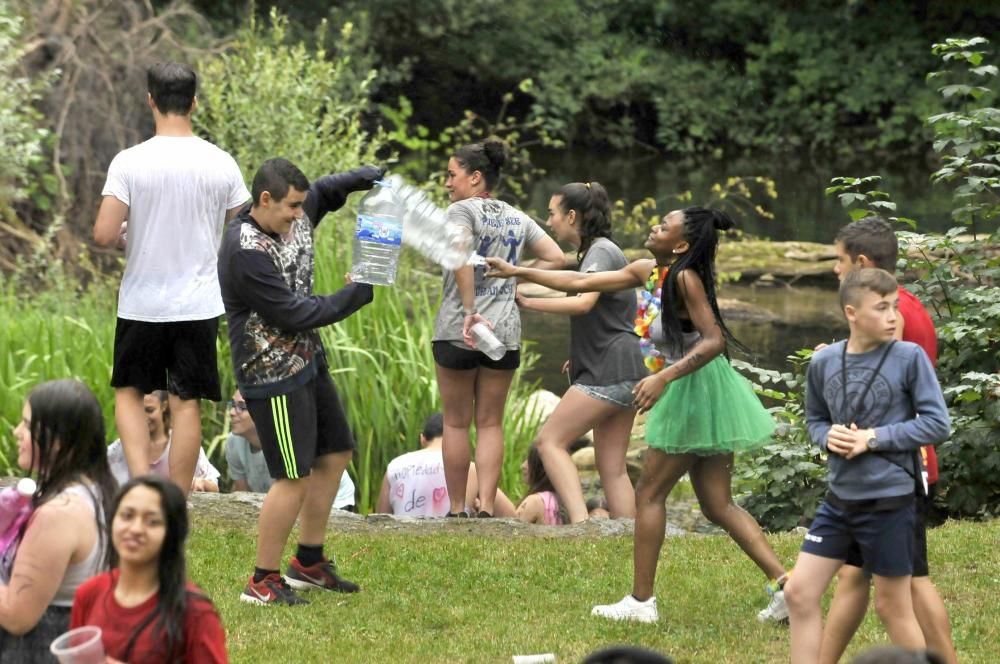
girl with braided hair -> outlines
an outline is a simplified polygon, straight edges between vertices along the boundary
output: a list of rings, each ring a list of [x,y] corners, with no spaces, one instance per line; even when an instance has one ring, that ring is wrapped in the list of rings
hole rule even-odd
[[[632,392],[640,380],[647,375],[632,324],[636,314],[636,298],[631,291],[601,292],[577,292],[566,298],[516,296],[516,302],[522,309],[570,315],[570,358],[562,368],[570,377],[571,385],[543,426],[534,444],[553,487],[571,522],[583,521],[589,516],[577,471],[569,452],[570,446],[589,431],[593,431],[596,462],[602,486],[607,497],[611,518],[635,517],[635,496],[625,463],[635,411]],[[558,240],[577,248],[578,273],[589,274],[620,270],[628,263],[622,251],[612,240],[610,203],[605,188],[596,182],[564,184],[550,199],[547,224]]]
[[[645,244],[654,259],[640,259],[619,270],[586,274],[564,271],[544,271],[515,267],[490,257],[491,276],[520,278],[558,290],[611,292],[631,288],[643,288],[635,329],[647,364],[653,373],[639,382],[634,390],[634,406],[649,414],[646,423],[647,451],[636,493],[633,591],[616,604],[595,606],[592,614],[610,619],[655,622],[658,618],[654,588],[656,567],[665,532],[665,500],[679,479],[687,472],[705,517],[725,530],[768,577],[774,590],[770,606],[757,617],[781,619],[788,616],[780,586],[786,573],[755,520],[731,500],[731,475],[734,452],[760,447],[770,440],[774,423],[753,392],[748,382],[732,369],[725,354],[727,341],[739,346],[721,317],[716,299],[714,265],[719,233],[735,226],[724,212],[697,207],[670,212],[653,228]]]

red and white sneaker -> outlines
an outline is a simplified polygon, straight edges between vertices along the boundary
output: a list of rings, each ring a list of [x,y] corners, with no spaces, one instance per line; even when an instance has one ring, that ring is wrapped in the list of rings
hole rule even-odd
[[[286,578],[289,585],[294,589],[301,590],[322,589],[345,593],[359,592],[360,588],[357,584],[342,578],[337,574],[335,563],[325,558],[320,562],[308,567],[302,565],[296,557],[292,555],[287,569]]]
[[[260,605],[282,605],[291,606],[308,604],[309,602],[301,597],[291,588],[283,577],[277,573],[271,573],[260,581],[255,583],[252,575],[246,587],[240,596],[242,602]]]

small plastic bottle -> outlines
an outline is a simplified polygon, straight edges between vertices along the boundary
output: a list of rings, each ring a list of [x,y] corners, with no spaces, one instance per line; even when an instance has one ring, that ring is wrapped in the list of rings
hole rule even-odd
[[[395,280],[403,234],[403,219],[405,211],[391,184],[385,181],[377,181],[360,202],[353,244],[353,261],[351,275],[353,281],[378,285],[392,285]]]
[[[31,501],[36,489],[36,482],[30,478],[23,478],[15,486],[7,487],[0,491],[0,554],[6,551],[15,538],[21,526],[30,515],[32,510],[32,505]]]
[[[489,327],[484,322],[479,322],[472,326],[470,332],[476,348],[488,356],[491,360],[498,361],[506,354],[506,347],[495,335]]]

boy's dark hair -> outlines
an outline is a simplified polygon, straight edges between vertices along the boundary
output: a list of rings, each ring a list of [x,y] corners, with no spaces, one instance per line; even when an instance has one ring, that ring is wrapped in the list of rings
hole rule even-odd
[[[251,190],[253,205],[259,205],[261,195],[265,190],[269,193],[273,201],[278,202],[284,199],[290,187],[303,192],[308,190],[310,184],[308,179],[299,168],[284,158],[273,158],[263,162],[254,176]]]
[[[197,85],[197,77],[193,69],[185,65],[172,62],[159,62],[150,66],[147,70],[147,88],[158,110],[164,115],[171,114],[186,115],[190,113],[195,97]]]
[[[844,277],[839,288],[840,305],[842,309],[847,305],[856,306],[860,303],[863,291],[867,290],[877,293],[880,297],[898,291],[898,283],[894,276],[885,270],[878,268],[863,268],[849,271]]]
[[[898,256],[898,242],[894,231],[888,221],[878,216],[869,216],[849,224],[840,229],[835,240],[843,245],[845,252],[851,257],[852,261],[856,261],[860,255],[864,255],[872,262],[874,266],[894,273]]]
[[[423,427],[422,434],[425,440],[429,441],[434,439],[443,435],[443,417],[442,413],[438,412],[429,416],[425,422]]]
[[[487,191],[492,191],[499,182],[501,171],[507,160],[508,150],[506,144],[497,137],[490,137],[481,142],[465,145],[457,149],[453,156],[463,168],[470,174],[478,170],[483,174]]]
[[[852,660],[851,664],[944,664],[945,660],[932,651],[919,650],[913,651],[896,646],[879,646],[866,651]]]

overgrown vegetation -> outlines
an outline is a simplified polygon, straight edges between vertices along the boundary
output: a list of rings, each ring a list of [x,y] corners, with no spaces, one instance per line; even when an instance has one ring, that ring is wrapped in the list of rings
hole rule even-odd
[[[939,343],[937,373],[949,405],[953,428],[952,438],[937,447],[940,472],[936,500],[943,513],[953,517],[986,517],[1000,515],[1000,251],[1000,228],[1000,109],[987,105],[996,95],[994,86],[1000,75],[997,66],[987,62],[989,43],[985,38],[953,39],[932,46],[944,68],[929,75],[948,110],[928,118],[943,165],[931,178],[935,183],[952,187],[954,199],[953,219],[959,225],[944,234],[918,234],[919,220],[896,215],[897,207],[889,192],[880,190],[878,176],[835,178],[827,192],[838,196],[852,220],[878,213],[901,225],[899,272],[908,288],[926,304],[935,323]],[[743,503],[769,528],[782,529],[794,524],[796,515],[810,517],[822,493],[816,490],[818,452],[805,450],[809,438],[802,432],[779,436],[779,444],[750,457],[741,477],[752,492]],[[781,374],[751,368],[762,384],[761,393],[782,403],[778,415],[801,427],[802,379],[797,373]],[[784,388],[767,387],[784,382]]]

